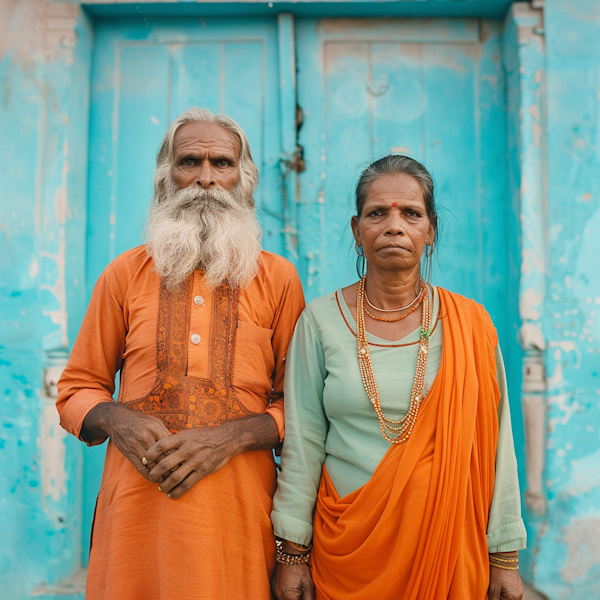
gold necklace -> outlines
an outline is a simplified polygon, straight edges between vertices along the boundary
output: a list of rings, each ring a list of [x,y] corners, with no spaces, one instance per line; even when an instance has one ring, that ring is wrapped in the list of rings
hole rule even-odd
[[[414,305],[418,298],[421,296],[423,288],[422,285],[419,291],[416,295],[414,299],[407,306],[394,309],[384,309],[377,307],[370,302],[366,290],[366,283],[365,286],[365,291],[364,293],[367,304],[372,308],[378,311],[383,312],[396,312],[408,309],[409,308]]]
[[[396,322],[402,320],[408,316],[418,308],[423,300],[423,295],[425,291],[424,286],[421,291],[417,297],[418,303],[416,304],[405,313],[395,318],[391,319],[387,319],[383,317],[379,317],[370,312],[366,306],[364,308],[364,312],[372,318],[372,319],[385,322]],[[365,291],[365,298],[368,303],[368,299],[366,295],[366,289]]]
[[[389,419],[382,414],[379,393],[371,361],[364,316],[365,283],[366,275],[359,282],[357,292],[356,320],[357,324],[357,348],[359,368],[363,385],[368,397],[376,412],[383,437],[390,443],[397,444],[407,440],[411,434],[418,415],[425,383],[429,340],[430,310],[429,295],[427,290],[423,297],[423,311],[417,365],[411,396],[409,409],[406,415],[398,420]],[[425,289],[425,282],[421,279],[421,284]]]

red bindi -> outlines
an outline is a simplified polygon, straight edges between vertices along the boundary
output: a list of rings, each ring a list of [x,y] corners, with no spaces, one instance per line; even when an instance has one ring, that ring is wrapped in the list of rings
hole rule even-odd
[[[396,207],[397,205],[396,201],[395,203],[394,201],[392,204],[392,207]]]

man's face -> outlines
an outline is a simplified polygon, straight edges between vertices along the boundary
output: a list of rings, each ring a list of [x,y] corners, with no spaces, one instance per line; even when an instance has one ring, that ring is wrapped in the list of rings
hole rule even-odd
[[[174,139],[174,155],[171,171],[171,177],[176,186],[181,189],[192,186],[198,186],[204,189],[218,187],[228,190],[233,189],[240,181],[239,161],[241,149],[241,145],[237,136],[218,124],[213,123],[197,122],[182,125],[176,132]]]

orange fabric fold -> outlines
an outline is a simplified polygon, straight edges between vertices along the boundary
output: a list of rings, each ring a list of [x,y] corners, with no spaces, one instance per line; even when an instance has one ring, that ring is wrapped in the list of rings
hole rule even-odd
[[[158,491],[158,486],[144,479],[111,442],[108,447],[102,485],[98,498],[92,535],[91,553],[86,590],[86,600],[231,600],[239,598],[263,600],[271,599],[270,582],[275,566],[275,542],[269,517],[276,480],[272,452],[260,450],[239,454],[217,472],[203,479],[176,501]]]
[[[318,600],[484,600],[487,596],[489,565],[486,538],[487,521],[494,488],[495,458],[498,433],[497,409],[500,396],[496,379],[495,351],[497,334],[489,316],[481,305],[439,288],[443,336],[441,368],[422,406],[414,431],[407,442],[391,446],[367,484],[340,499],[324,467],[315,512],[312,569]]]

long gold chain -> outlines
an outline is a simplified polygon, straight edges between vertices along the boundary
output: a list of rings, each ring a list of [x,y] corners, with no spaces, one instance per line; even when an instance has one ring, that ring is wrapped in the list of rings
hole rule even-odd
[[[383,437],[390,443],[397,444],[407,440],[411,434],[415,424],[422,399],[426,373],[429,341],[430,312],[429,293],[425,291],[423,298],[423,305],[421,329],[416,371],[412,389],[409,409],[406,415],[398,420],[389,419],[383,415],[381,407],[379,393],[372,365],[365,324],[364,307],[366,275],[359,282],[357,292],[356,320],[357,324],[357,348],[359,368],[363,385],[368,397],[376,412]],[[421,284],[425,290],[427,285],[422,279]]]

